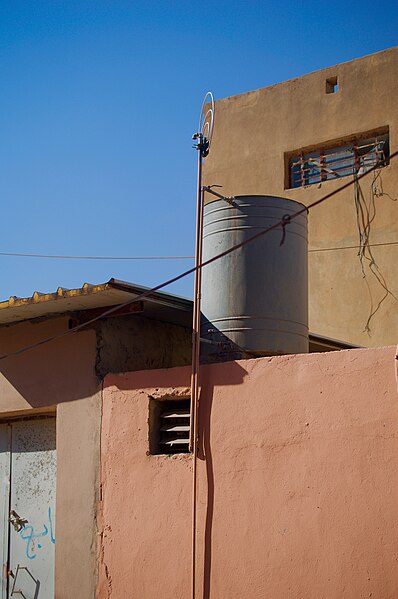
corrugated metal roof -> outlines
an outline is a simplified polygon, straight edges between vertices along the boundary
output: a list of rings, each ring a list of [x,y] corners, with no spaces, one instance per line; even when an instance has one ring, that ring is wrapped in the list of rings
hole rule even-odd
[[[148,288],[111,278],[107,283],[95,285],[85,283],[82,287],[74,289],[67,289],[60,286],[54,293],[46,293],[34,292],[32,296],[23,298],[12,296],[8,300],[0,302],[0,325],[63,313],[79,311],[116,305],[120,304],[131,298],[139,295],[148,290]],[[170,309],[182,311],[190,315],[192,308],[192,300],[160,291],[150,293],[145,299],[146,305],[158,312],[164,312],[159,315],[168,320],[166,312],[170,313]]]

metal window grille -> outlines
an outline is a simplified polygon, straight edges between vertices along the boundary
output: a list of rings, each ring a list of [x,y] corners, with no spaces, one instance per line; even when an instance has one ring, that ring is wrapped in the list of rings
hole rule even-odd
[[[376,166],[381,168],[389,164],[389,133],[372,137],[362,138],[338,147],[322,148],[310,153],[299,152],[289,159],[289,188],[295,188],[319,183],[329,180],[356,174],[361,174]]]
[[[187,398],[179,400],[168,400],[168,399],[157,401],[152,424],[152,437],[154,437],[153,451],[150,453],[163,454],[189,453],[190,421],[190,399]]]

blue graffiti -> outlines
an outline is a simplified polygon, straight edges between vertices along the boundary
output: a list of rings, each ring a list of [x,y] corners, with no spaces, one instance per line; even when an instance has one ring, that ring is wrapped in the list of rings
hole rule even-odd
[[[51,507],[48,507],[48,521],[49,527],[43,522],[43,531],[41,532],[35,533],[33,526],[29,525],[24,526],[19,533],[21,538],[26,541],[26,555],[28,559],[32,560],[36,558],[37,554],[35,550],[35,545],[34,540],[40,539],[46,536],[50,533],[50,540],[52,544],[55,544],[55,540],[53,528],[53,523],[52,518]],[[41,549],[43,545],[37,542],[37,548]]]
[[[50,537],[52,544],[55,544],[55,539],[53,529],[53,524],[52,519],[51,508],[49,505],[48,510],[48,518],[50,526]]]

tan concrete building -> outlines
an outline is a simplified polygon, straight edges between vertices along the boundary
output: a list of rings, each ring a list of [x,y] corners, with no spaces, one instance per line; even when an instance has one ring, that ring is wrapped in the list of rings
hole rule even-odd
[[[308,205],[373,167],[377,169],[311,211],[309,215],[309,267],[310,329],[313,333],[363,346],[387,345],[396,342],[398,327],[398,158],[389,160],[389,156],[398,149],[398,47],[382,52],[325,69],[276,85],[217,101],[214,135],[211,151],[205,162],[205,185],[220,184],[224,195],[263,194],[287,197]]]

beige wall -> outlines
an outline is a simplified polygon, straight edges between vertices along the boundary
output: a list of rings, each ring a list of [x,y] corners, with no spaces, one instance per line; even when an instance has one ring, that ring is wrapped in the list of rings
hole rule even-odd
[[[318,146],[325,143],[389,126],[391,152],[398,150],[398,47],[357,60],[342,64],[273,86],[217,101],[214,135],[211,151],[205,162],[205,184],[220,184],[225,195],[255,194],[278,195],[308,204],[347,182],[348,178],[292,190],[285,189],[285,153]],[[366,346],[388,345],[395,342],[398,328],[398,303],[390,294],[370,323],[370,334],[364,331],[371,308],[369,285],[374,309],[385,293],[367,267],[364,280],[356,249],[318,251],[327,248],[358,246],[358,235],[354,202],[354,191],[352,187],[311,212],[309,216],[309,249],[310,330],[315,333]],[[376,216],[371,226],[371,244],[397,242],[398,222],[398,203],[386,195],[376,198]],[[373,247],[375,260],[391,292],[398,297],[398,244]],[[398,198],[398,158],[379,172],[384,191],[394,198]],[[334,76],[338,77],[339,91],[334,94],[325,94],[325,80]],[[360,181],[365,197],[369,201],[372,173]]]
[[[398,397],[395,376],[395,348],[381,348],[247,360],[203,367],[204,388],[201,393],[198,525],[198,597],[240,599],[350,599],[362,597],[394,599],[398,596],[397,549],[398,486]],[[102,534],[98,599],[133,597],[183,599],[190,596],[190,552],[192,465],[190,456],[148,456],[148,398],[185,393],[189,384],[189,368],[181,368],[106,377],[103,398],[102,453],[102,479],[103,499],[100,508]]]

